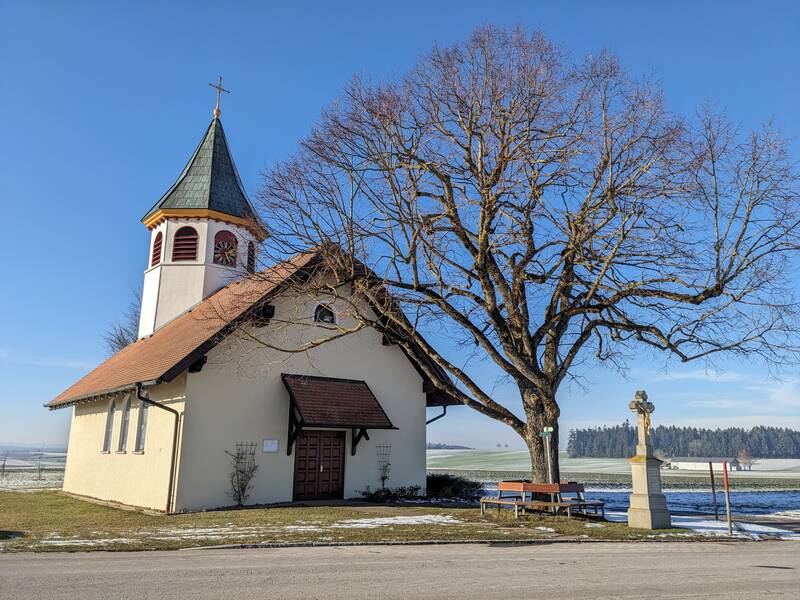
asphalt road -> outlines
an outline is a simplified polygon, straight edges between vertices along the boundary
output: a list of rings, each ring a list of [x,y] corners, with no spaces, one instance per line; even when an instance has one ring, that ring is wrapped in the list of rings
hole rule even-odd
[[[478,545],[338,547],[119,553],[33,554],[0,555],[0,599],[80,599],[232,599],[255,598],[277,599],[434,598],[627,598],[737,598],[796,597],[800,586],[800,542],[716,543],[573,543],[527,546],[496,546]]]

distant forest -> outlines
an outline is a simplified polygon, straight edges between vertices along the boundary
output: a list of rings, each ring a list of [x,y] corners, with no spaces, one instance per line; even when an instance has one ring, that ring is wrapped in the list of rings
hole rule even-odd
[[[426,446],[427,449],[474,449],[469,447],[461,445],[448,444],[444,443],[436,443],[428,442]]]
[[[651,430],[653,449],[665,457],[717,456],[735,457],[743,450],[757,458],[800,458],[800,432],[786,428],[758,426],[748,430],[740,428],[708,429],[659,425]],[[567,449],[570,457],[593,457],[626,458],[635,455],[636,429],[627,421],[621,425],[583,429],[574,429],[570,431]]]

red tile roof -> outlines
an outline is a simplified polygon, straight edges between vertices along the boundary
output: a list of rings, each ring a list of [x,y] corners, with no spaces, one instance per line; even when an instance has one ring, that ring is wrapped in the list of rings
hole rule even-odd
[[[282,379],[290,395],[294,406],[302,418],[304,427],[334,427],[384,429],[392,429],[393,425],[367,384],[363,381],[301,375],[283,374]]]
[[[258,302],[274,291],[285,281],[305,268],[310,267],[317,252],[303,253],[259,273],[236,281],[224,287],[191,309],[170,321],[151,335],[126,346],[45,405],[52,409],[64,407],[81,400],[132,387],[137,383],[168,381],[188,368],[188,362],[198,350],[206,352],[225,335],[230,325]]]

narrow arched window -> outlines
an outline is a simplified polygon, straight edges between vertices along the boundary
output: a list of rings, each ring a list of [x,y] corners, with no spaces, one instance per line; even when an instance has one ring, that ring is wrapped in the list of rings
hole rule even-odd
[[[147,422],[149,409],[149,405],[140,401],[138,413],[137,432],[135,443],[135,452],[139,453],[144,452],[147,426]]]
[[[256,265],[256,248],[255,243],[251,241],[248,245],[247,260],[247,271],[254,274]]]
[[[186,226],[179,229],[175,234],[173,244],[172,261],[181,261],[196,260],[197,256],[198,235],[196,230],[192,227]]]
[[[121,417],[120,431],[118,445],[118,452],[125,452],[127,447],[127,441],[130,421],[131,401],[130,395],[128,395],[125,400],[123,406],[123,411]]]
[[[214,238],[213,259],[213,263],[228,266],[235,266],[237,258],[237,250],[238,242],[236,236],[228,230],[222,230],[217,233]]]
[[[331,325],[335,324],[335,316],[333,312],[329,306],[321,304],[316,307],[314,314],[314,321],[322,324]]]
[[[155,266],[159,264],[161,260],[161,253],[162,249],[163,235],[160,230],[156,235],[154,239],[151,256],[151,260],[150,267]]]
[[[107,412],[106,423],[102,452],[106,453],[110,452],[113,430],[115,407],[115,399],[111,398]]]

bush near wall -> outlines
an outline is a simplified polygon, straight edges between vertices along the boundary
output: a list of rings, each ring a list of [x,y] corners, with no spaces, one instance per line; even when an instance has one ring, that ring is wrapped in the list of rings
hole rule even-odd
[[[427,474],[427,498],[439,500],[465,500],[469,501],[478,499],[482,493],[482,484],[459,476],[445,473]],[[382,503],[398,502],[409,500],[420,499],[421,486],[406,486],[408,487],[384,488],[373,490],[366,490],[361,492],[363,498],[369,502]]]

